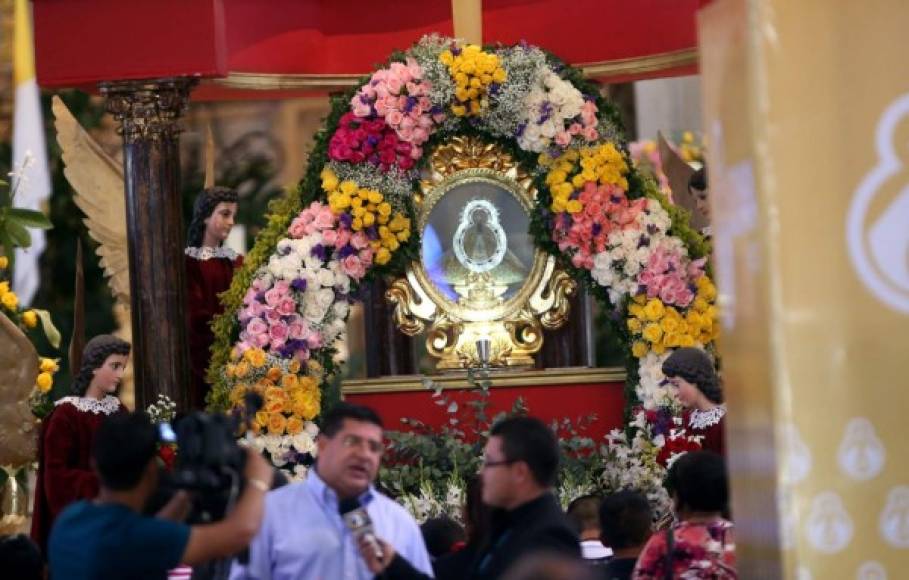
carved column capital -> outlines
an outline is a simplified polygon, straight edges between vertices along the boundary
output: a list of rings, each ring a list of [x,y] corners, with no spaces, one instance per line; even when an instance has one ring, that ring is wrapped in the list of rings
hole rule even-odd
[[[101,94],[107,99],[107,110],[121,123],[118,132],[122,135],[125,145],[142,141],[171,141],[178,137],[181,130],[179,119],[188,107],[190,91],[198,83],[198,79],[185,77],[145,80],[105,82],[99,84]]]

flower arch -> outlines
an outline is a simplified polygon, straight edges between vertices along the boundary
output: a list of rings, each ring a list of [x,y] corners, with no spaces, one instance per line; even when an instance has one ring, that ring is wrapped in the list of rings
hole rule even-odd
[[[408,262],[419,256],[413,197],[431,150],[455,136],[474,136],[505,148],[534,178],[538,193],[530,227],[537,245],[557,258],[607,309],[627,348],[629,418],[638,401],[646,408],[676,405],[658,368],[669,349],[686,345],[710,349],[717,332],[715,290],[706,269],[707,243],[689,227],[685,212],[669,203],[652,180],[639,174],[631,164],[617,111],[580,72],[539,48],[527,45],[481,47],[430,35],[406,51],[395,54],[350,92],[332,97],[330,113],[316,139],[307,170],[296,191],[272,203],[267,223],[223,299],[227,309],[214,323],[216,339],[208,377],[213,386],[209,401],[212,408],[223,409],[239,404],[251,389],[263,394],[266,405],[256,418],[257,440],[275,462],[293,472],[296,454],[310,451],[325,388],[336,371],[333,343],[344,331],[349,308],[361,284],[377,276],[401,276]]]

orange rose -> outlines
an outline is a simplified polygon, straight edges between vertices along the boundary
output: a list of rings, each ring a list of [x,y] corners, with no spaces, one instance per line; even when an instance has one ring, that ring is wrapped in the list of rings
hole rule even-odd
[[[268,433],[274,435],[283,435],[287,425],[287,421],[282,413],[273,413],[269,415],[268,422]]]
[[[281,385],[286,389],[292,389],[298,386],[298,379],[296,375],[292,374],[286,374],[281,379]]]
[[[295,435],[301,433],[304,425],[302,420],[296,416],[292,416],[287,420],[286,429],[288,435]]]
[[[265,405],[265,410],[269,413],[280,413],[286,410],[285,402],[282,400],[274,399],[269,401]]]
[[[278,383],[281,380],[283,373],[281,369],[276,367],[272,367],[267,370],[266,377],[274,383]]]

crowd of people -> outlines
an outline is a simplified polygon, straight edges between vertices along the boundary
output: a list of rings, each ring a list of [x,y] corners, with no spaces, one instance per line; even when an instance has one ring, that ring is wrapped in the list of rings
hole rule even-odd
[[[221,577],[236,579],[407,579],[440,578],[526,580],[653,578],[736,578],[733,527],[727,516],[728,487],[723,457],[709,451],[687,452],[669,469],[666,485],[674,501],[675,522],[655,531],[648,500],[638,491],[577,498],[564,513],[553,492],[560,458],[557,439],[546,423],[531,417],[510,417],[495,424],[485,445],[481,470],[469,483],[462,526],[449,517],[428,521],[421,527],[403,507],[377,489],[376,479],[384,449],[383,424],[377,413],[366,407],[341,402],[326,414],[318,443],[318,460],[305,481],[273,488],[273,469],[259,454],[247,449],[242,494],[222,520],[191,525],[183,523],[193,499],[181,490],[153,513],[148,511],[162,472],[156,452],[161,433],[144,412],[129,413],[118,408],[100,419],[90,447],[91,485],[54,515],[45,545],[37,522],[35,543],[20,536],[0,540],[0,557],[19,578],[43,578],[48,570],[52,578],[189,578],[186,567],[216,561],[228,562]],[[105,365],[124,356],[113,351],[99,364],[86,393],[94,393],[95,380],[104,381]]]

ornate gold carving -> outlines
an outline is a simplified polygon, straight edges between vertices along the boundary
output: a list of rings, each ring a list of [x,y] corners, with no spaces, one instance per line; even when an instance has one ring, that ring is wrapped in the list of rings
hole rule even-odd
[[[107,109],[120,123],[119,131],[125,142],[129,144],[144,141],[175,141],[181,130],[179,119],[185,111],[188,105],[190,92],[199,79],[184,77],[149,80],[106,82],[99,84],[101,93],[107,100]]]
[[[493,388],[583,384],[588,385],[596,385],[606,388],[622,389],[626,376],[624,367],[594,369],[586,368],[559,368],[543,370],[515,369],[504,369],[488,376]],[[423,383],[425,377],[421,375],[410,375],[365,379],[345,380],[342,388],[345,395],[391,392],[404,392],[425,391],[426,387]],[[462,389],[468,387],[465,371],[461,370],[433,378],[433,383],[445,389]]]
[[[420,261],[415,261],[408,267],[406,277],[395,281],[385,296],[396,305],[395,321],[406,334],[415,335],[428,327],[426,342],[428,352],[439,359],[437,368],[447,370],[479,365],[475,342],[482,337],[490,340],[490,365],[502,367],[531,366],[543,343],[543,330],[558,328],[567,320],[569,305],[568,299],[575,291],[576,285],[567,274],[556,269],[554,258],[537,250],[523,284],[512,295],[484,294],[486,300],[461,297],[454,300],[437,287]],[[531,177],[512,156],[498,146],[470,137],[456,137],[433,151],[427,176],[421,182],[421,194],[416,198],[418,229],[423,232],[435,205],[452,189],[466,184],[491,185],[510,194],[528,216],[532,210],[536,192]]]

